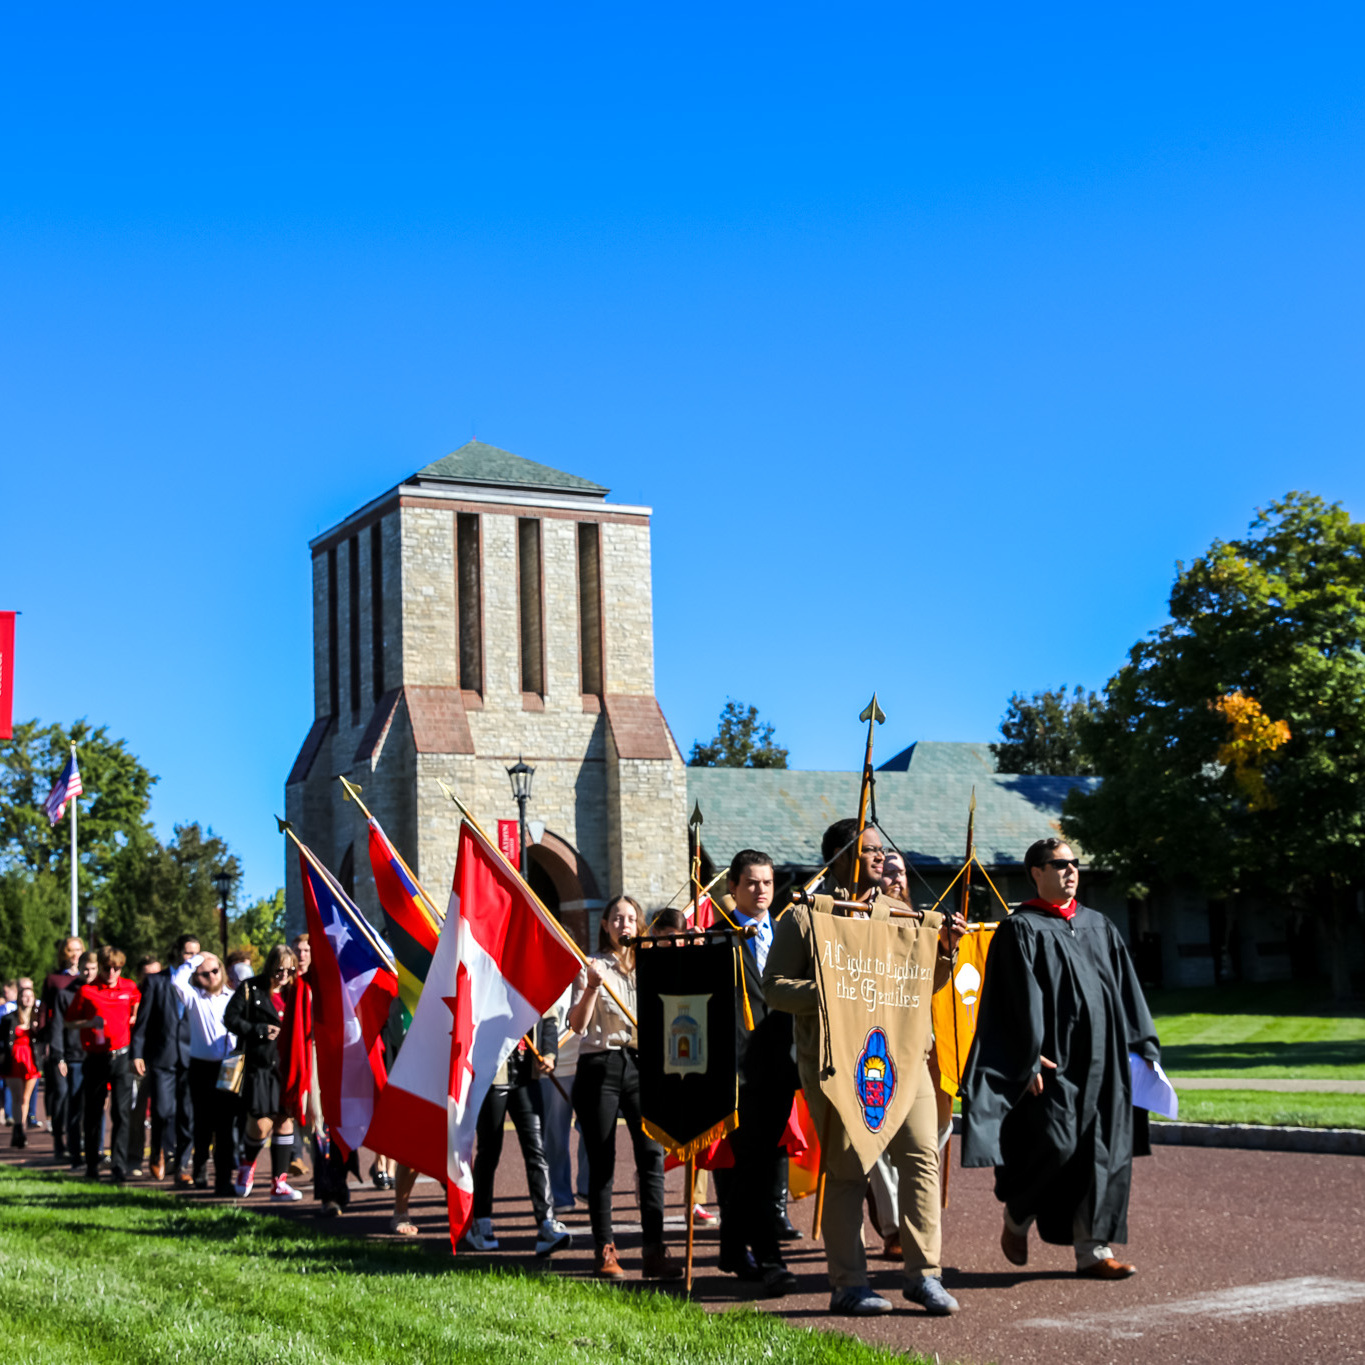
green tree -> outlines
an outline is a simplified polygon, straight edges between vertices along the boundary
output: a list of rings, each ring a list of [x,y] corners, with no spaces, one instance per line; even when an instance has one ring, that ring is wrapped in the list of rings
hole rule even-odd
[[[1095,770],[1082,745],[1081,729],[1104,705],[1100,697],[1077,686],[1069,698],[1063,685],[1056,690],[1035,692],[1030,698],[1017,693],[1010,696],[1006,713],[999,726],[1004,741],[990,745],[1001,773],[1043,775],[1092,775]]]
[[[0,872],[22,871],[37,876],[48,873],[70,885],[70,807],[60,824],[51,825],[43,804],[69,756],[71,742],[76,744],[84,794],[79,798],[78,841],[78,901],[84,908],[107,881],[123,848],[152,835],[147,815],[154,778],[121,740],[111,740],[105,727],[93,728],[82,719],[68,728],[30,720],[16,726],[11,740],[0,741]]]
[[[166,846],[149,836],[133,841],[120,851],[99,906],[98,931],[100,940],[116,944],[131,956],[147,952],[164,953],[181,933],[193,933],[206,945],[221,945],[220,902],[212,877],[224,869],[236,879],[240,876],[240,862],[223,840],[194,822],[175,827],[172,840]]]
[[[714,766],[783,769],[787,767],[788,751],[773,742],[774,725],[759,721],[757,708],[728,700],[721,714],[717,736],[707,742],[695,741],[689,761],[689,766]]]
[[[1131,648],[1128,662],[1105,688],[1106,707],[1080,725],[1082,742],[1104,781],[1094,793],[1072,792],[1065,807],[1063,828],[1092,854],[1115,865],[1131,882],[1166,883],[1188,876],[1212,894],[1232,899],[1252,888],[1289,896],[1323,916],[1331,934],[1334,991],[1349,993],[1345,944],[1348,906],[1365,880],[1365,525],[1312,494],[1291,493],[1256,516],[1245,539],[1215,543],[1189,566],[1179,565],[1170,600],[1171,621]]]
[[[271,947],[287,941],[285,889],[281,886],[271,895],[259,898],[248,905],[240,915],[230,920],[230,944],[232,948],[244,947],[252,950],[254,961],[262,960]]]
[[[55,942],[69,931],[69,881],[48,872],[35,873],[23,868],[14,868],[0,874],[0,980],[23,975],[37,976],[51,970],[56,961]]]

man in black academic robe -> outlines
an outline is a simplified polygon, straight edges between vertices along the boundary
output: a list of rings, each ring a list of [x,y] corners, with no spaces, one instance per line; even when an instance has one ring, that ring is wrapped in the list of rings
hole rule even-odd
[[[996,1167],[995,1195],[1005,1205],[1001,1248],[1012,1264],[1026,1264],[1028,1228],[1035,1223],[1044,1242],[1075,1246],[1078,1274],[1104,1279],[1125,1278],[1136,1268],[1113,1257],[1111,1243],[1125,1243],[1133,1154],[1148,1155],[1146,1112],[1133,1109],[1129,1052],[1153,1064],[1159,1055],[1155,1029],[1128,952],[1116,927],[1101,914],[1076,902],[1079,863],[1065,842],[1049,837],[1030,846],[1024,864],[1038,894],[999,924],[989,950],[980,997],[977,1031],[962,1082],[963,1165]]]

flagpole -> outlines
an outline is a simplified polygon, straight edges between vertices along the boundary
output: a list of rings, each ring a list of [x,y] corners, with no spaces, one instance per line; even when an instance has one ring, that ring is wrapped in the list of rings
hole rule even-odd
[[[71,800],[71,925],[70,932],[72,937],[78,937],[78,887],[77,864],[77,818],[78,796],[73,796]],[[70,746],[73,771],[75,771],[76,759],[76,747],[73,741]]]
[[[586,968],[589,964],[589,959],[542,901],[516,867],[482,828],[471,812],[449,786],[438,778],[438,784],[485,844],[494,850],[506,866],[518,880],[546,920],[562,941]],[[634,1014],[604,979],[600,986],[612,999],[623,1016],[633,1027],[638,1027],[638,1022]]]
[[[423,902],[425,908],[433,920],[433,926],[437,931],[446,918],[445,912],[426,891],[403,858],[401,853],[388,837],[384,835],[385,842],[389,845],[403,870],[412,882]],[[366,818],[377,826],[383,834],[382,827],[361,799],[361,788],[347,779],[344,775],[338,775],[338,780],[343,787],[344,799],[352,800],[360,809]]]
[[[378,939],[368,922],[358,913],[351,915],[344,900],[337,904],[347,919],[351,921],[390,970],[395,970],[395,962],[391,950]],[[330,885],[335,886],[335,880],[308,847],[302,843],[294,833],[291,823],[276,816],[279,831],[293,841],[303,855],[319,872]]]

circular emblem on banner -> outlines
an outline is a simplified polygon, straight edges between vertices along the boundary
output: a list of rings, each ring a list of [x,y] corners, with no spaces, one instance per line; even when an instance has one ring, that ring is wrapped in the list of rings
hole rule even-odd
[[[855,1087],[867,1128],[873,1132],[878,1132],[883,1124],[897,1084],[895,1065],[890,1056],[885,1032],[878,1026],[869,1032],[855,1068]]]

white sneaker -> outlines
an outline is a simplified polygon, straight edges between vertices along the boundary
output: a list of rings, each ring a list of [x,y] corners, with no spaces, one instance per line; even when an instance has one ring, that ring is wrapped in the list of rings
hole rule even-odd
[[[244,1198],[250,1195],[254,1186],[255,1170],[255,1163],[239,1165],[234,1182],[234,1191],[238,1197]]]
[[[271,1202],[293,1202],[301,1200],[303,1196],[300,1192],[289,1184],[286,1176],[280,1176],[273,1183]]]
[[[498,1249],[499,1243],[493,1234],[492,1217],[474,1218],[466,1235],[466,1240],[471,1248],[477,1251],[493,1251]]]
[[[535,1249],[536,1256],[549,1255],[570,1245],[573,1236],[565,1225],[552,1217],[544,1220],[540,1227]]]

